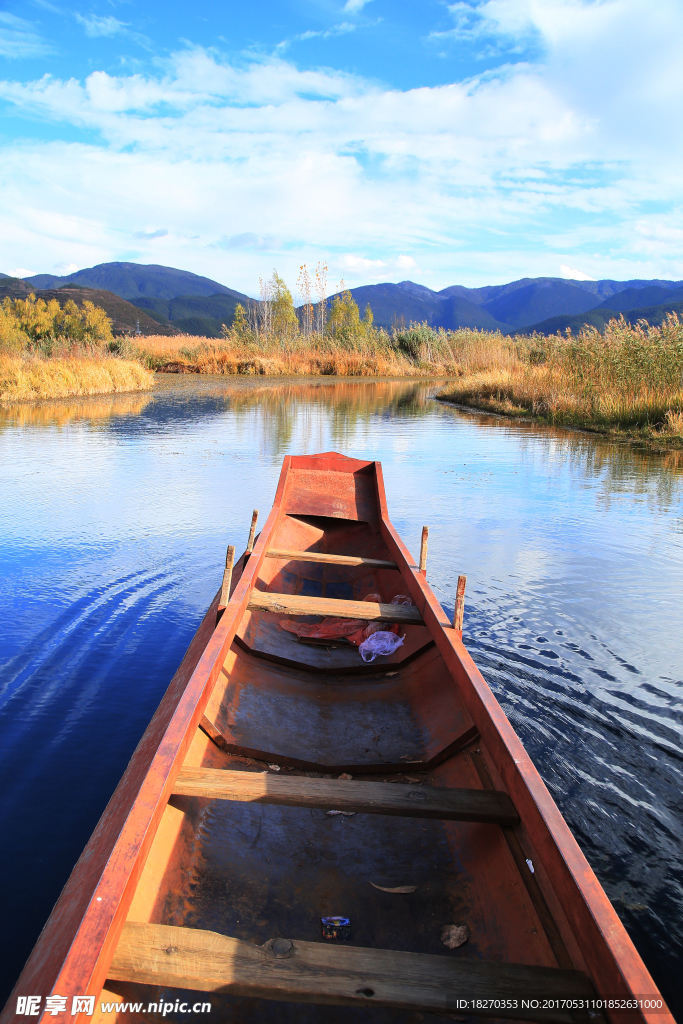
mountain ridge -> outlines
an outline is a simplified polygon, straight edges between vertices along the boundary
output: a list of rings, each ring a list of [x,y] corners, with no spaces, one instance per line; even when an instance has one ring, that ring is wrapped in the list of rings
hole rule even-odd
[[[671,306],[683,289],[683,281],[649,279],[582,281],[548,277],[524,278],[502,284],[470,288],[456,284],[437,291],[412,281],[388,282],[348,289],[361,309],[370,304],[376,325],[388,329],[408,325],[412,322],[425,322],[436,329],[474,328],[512,333],[550,330],[550,323],[560,322],[574,329],[575,323],[603,323],[605,315]],[[83,269],[64,276],[37,274],[22,280],[35,288],[74,286],[101,288],[131,303],[162,328],[211,337],[220,337],[222,323],[231,324],[237,302],[247,305],[251,300],[247,295],[203,276],[161,265],[114,262]]]
[[[248,299],[245,295],[208,278],[175,268],[152,264],[139,264],[124,262],[112,262],[80,270],[68,275],[60,276],[44,274],[33,275],[23,279],[41,289],[59,287],[66,283],[106,289],[128,300],[134,297],[173,298],[180,294],[188,294],[209,296],[220,292],[236,297],[238,301]]]

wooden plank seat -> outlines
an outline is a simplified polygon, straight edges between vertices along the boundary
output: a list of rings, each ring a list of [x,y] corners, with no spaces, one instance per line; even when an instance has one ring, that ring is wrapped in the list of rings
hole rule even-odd
[[[424,954],[277,938],[261,946],[211,931],[128,921],[124,928],[107,977],[113,980],[277,1000],[336,1005],[370,1005],[439,1012],[456,1012],[496,1018],[564,1022],[588,1020],[588,1014],[562,1010],[561,1000],[594,998],[595,992],[588,978],[579,971],[474,960],[450,955]],[[555,999],[561,1006],[548,1012],[521,1008],[521,999]],[[462,999],[481,1000],[481,1005],[462,1007]]]
[[[373,621],[394,622],[404,624],[425,625],[416,606],[409,606],[359,601],[344,600],[275,593],[253,590],[248,605],[249,610],[260,610],[288,615],[317,615]]]
[[[372,568],[398,569],[397,564],[392,561],[356,556],[343,556],[311,551],[305,551],[270,549],[265,552],[265,558],[285,559],[295,561],[306,561],[354,567],[359,566],[365,566]]]
[[[185,767],[180,772],[173,790],[174,794],[238,801],[340,810],[398,816],[492,823],[507,826],[516,825],[519,819],[513,804],[507,794],[491,790],[437,788],[405,784],[274,776],[268,773]]]

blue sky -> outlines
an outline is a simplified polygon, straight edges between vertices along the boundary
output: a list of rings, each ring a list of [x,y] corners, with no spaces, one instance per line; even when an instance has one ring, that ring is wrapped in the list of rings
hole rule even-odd
[[[0,269],[7,273],[63,272],[112,260],[165,264],[191,270],[253,294],[275,266],[294,285],[300,264],[328,263],[331,283],[359,284],[410,279],[434,288],[502,282],[524,276],[683,278],[683,197],[681,117],[683,106],[683,4],[678,0],[423,0],[320,0],[254,4],[197,0],[191,5],[150,0],[0,0]]]

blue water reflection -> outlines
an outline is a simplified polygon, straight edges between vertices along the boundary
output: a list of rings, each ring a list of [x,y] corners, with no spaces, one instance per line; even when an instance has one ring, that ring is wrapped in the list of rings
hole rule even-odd
[[[683,950],[683,685],[682,681],[683,459],[640,451],[579,432],[548,430],[448,408],[430,399],[437,387],[425,383],[257,382],[173,377],[161,381],[155,394],[14,407],[0,412],[0,735],[4,948],[0,957],[4,1000],[220,582],[226,543],[244,547],[254,506],[266,517],[284,454],[334,450],[382,460],[391,519],[414,551],[424,522],[430,525],[428,577],[446,608],[452,610],[457,574],[468,573],[465,640],[530,753],[674,1011],[683,1012],[679,965]]]

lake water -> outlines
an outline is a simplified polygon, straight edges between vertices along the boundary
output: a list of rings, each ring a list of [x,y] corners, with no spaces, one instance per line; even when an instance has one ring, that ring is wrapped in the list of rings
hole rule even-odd
[[[430,526],[428,577],[444,607],[452,612],[457,574],[468,574],[465,642],[525,744],[674,1013],[683,1014],[683,655],[683,458],[643,451],[580,432],[548,429],[458,410],[434,401],[435,383],[309,381],[280,383],[192,377],[161,378],[154,393],[26,405],[0,410],[0,794],[2,889],[1,1006],[221,580],[226,544],[244,549],[253,507],[268,514],[284,455],[332,450],[382,461],[391,519],[414,553],[424,522]]]

